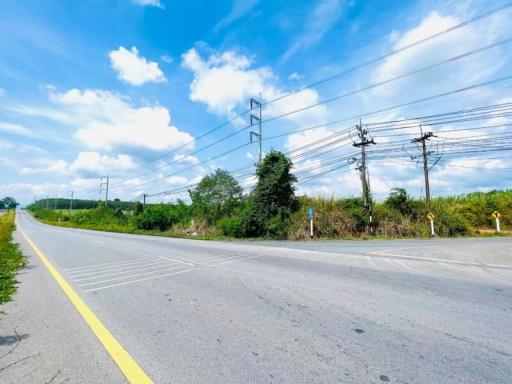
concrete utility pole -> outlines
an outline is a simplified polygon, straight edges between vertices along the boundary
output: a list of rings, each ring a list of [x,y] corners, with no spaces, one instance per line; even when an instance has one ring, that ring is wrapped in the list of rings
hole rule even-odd
[[[261,164],[262,160],[262,114],[261,93],[260,96],[259,101],[253,98],[250,99],[250,111],[252,111],[256,108],[258,109],[258,113],[259,114],[255,115],[251,113],[250,118],[250,126],[252,127],[257,124],[258,126],[258,132],[250,131],[250,141],[252,144],[254,136],[258,138],[259,144],[259,160],[258,164]]]
[[[109,182],[109,176],[103,176],[102,178],[101,176],[100,187],[100,192],[101,194],[103,190],[103,186],[105,186],[105,207],[109,206],[108,205],[108,200]],[[105,179],[107,181],[102,181]]]
[[[70,201],[69,210],[69,214],[71,214],[73,201],[73,196],[74,192],[72,191],[68,192],[70,193]]]
[[[146,202],[147,193],[146,195],[144,192],[143,197],[143,208],[145,208]]]
[[[361,159],[358,163],[358,170],[360,171],[360,175],[362,186],[363,198],[364,206],[367,211],[369,215],[369,226],[370,232],[373,232],[373,228],[372,221],[373,223],[371,196],[369,182],[369,175],[367,170],[366,161],[366,152],[365,147],[371,144],[375,145],[376,144],[373,139],[368,139],[368,130],[363,128],[361,121],[360,121],[359,125],[355,125],[358,132],[359,142],[354,142],[352,146],[361,148]]]
[[[431,138],[436,136],[431,132],[423,133],[422,127],[420,124],[420,137],[416,138],[411,141],[413,143],[421,143],[422,149],[423,167],[424,171],[425,187],[425,200],[428,209],[430,206],[430,196],[429,175],[428,158],[433,152],[427,150],[426,142]],[[415,157],[412,157],[413,160]]]

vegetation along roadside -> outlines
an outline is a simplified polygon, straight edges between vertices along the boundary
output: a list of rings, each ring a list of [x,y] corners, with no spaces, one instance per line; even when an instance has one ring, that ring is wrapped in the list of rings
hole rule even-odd
[[[10,210],[0,215],[0,305],[10,300],[13,294],[16,290],[16,271],[25,265],[25,260],[17,244],[12,241],[12,233],[15,228],[14,222],[15,214],[15,210]]]
[[[249,238],[269,238],[298,240],[310,238],[308,211],[312,208],[314,212],[314,239],[412,238],[425,238],[431,235],[427,214],[431,212],[435,217],[434,223],[436,235],[444,237],[486,235],[495,235],[492,213],[497,211],[501,213],[502,234],[510,233],[512,225],[512,190],[481,192],[458,196],[433,198],[428,208],[423,200],[412,198],[404,188],[393,188],[384,201],[371,201],[371,211],[359,197],[337,198],[295,196],[296,177],[292,173],[292,162],[281,152],[273,151],[268,154],[256,170],[257,182],[249,193],[245,193],[239,182],[226,171],[219,169],[204,177],[194,189],[189,190],[190,204],[180,200],[174,203],[149,204],[144,206],[139,202],[122,202],[116,199],[108,202],[80,201],[80,209],[69,211],[69,199],[41,200],[27,207],[35,217],[44,222],[61,226],[110,231],[208,239]]]

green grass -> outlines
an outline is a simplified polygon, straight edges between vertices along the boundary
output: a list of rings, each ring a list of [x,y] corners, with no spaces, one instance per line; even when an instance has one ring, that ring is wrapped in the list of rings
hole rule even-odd
[[[21,268],[25,265],[25,260],[19,249],[18,245],[12,242],[12,233],[15,227],[14,222],[15,213],[11,211],[0,216],[0,304],[4,303],[10,300],[12,295],[16,290],[16,282],[15,278],[17,270]]]

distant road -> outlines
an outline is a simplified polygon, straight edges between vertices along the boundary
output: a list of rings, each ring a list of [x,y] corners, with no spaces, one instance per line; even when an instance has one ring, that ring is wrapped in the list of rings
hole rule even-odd
[[[266,241],[210,242],[57,228],[37,223],[27,213],[19,213],[17,225],[48,259],[133,361],[140,370],[158,383],[510,383],[512,373],[512,238],[495,238],[440,240],[285,242]],[[38,258],[24,236],[18,231],[17,237],[32,266],[20,275],[22,285],[15,301],[5,306],[7,314],[0,324],[1,336],[12,335],[10,345],[0,345],[0,357],[17,343],[15,333],[28,335],[14,352],[0,359],[0,382],[30,382],[34,376],[45,382],[56,375],[55,383],[124,382],[123,374]],[[28,359],[2,370],[2,366],[31,355]]]

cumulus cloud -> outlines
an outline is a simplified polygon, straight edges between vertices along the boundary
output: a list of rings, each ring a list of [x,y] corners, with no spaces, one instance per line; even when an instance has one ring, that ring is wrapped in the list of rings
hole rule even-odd
[[[51,163],[45,167],[36,168],[24,167],[20,169],[19,173],[20,175],[41,174],[66,174],[68,171],[68,163],[63,160],[58,160]]]
[[[203,59],[194,47],[182,55],[182,66],[193,73],[194,78],[190,86],[190,100],[206,104],[209,111],[230,117],[235,115],[235,108],[248,104],[250,98],[260,94],[263,101],[273,100],[284,95],[286,91],[277,85],[278,78],[269,67],[251,68],[252,61],[249,57],[232,51],[211,54],[207,59]],[[273,103],[264,109],[265,118],[276,116],[299,109],[312,104],[316,104],[319,100],[318,92],[313,89],[305,89],[280,101]],[[285,116],[285,120],[294,122],[300,125],[323,122],[327,109],[322,105],[302,112]]]
[[[77,174],[83,176],[94,177],[105,174],[112,170],[121,171],[132,169],[136,166],[133,160],[129,155],[121,154],[114,156],[103,155],[97,152],[86,151],[78,154],[75,160],[69,163],[65,160],[45,161],[48,165],[41,167],[25,167],[19,170],[20,175],[43,174],[61,175],[72,174]]]
[[[135,168],[136,165],[131,157],[127,155],[121,154],[112,157],[107,155],[102,155],[97,152],[80,152],[77,157],[69,166],[69,171],[73,173],[93,175],[98,175],[107,173],[110,170],[116,170],[116,172],[129,170]]]
[[[157,151],[171,149],[181,144],[193,142],[192,136],[179,130],[170,124],[171,117],[167,108],[158,105],[138,107],[133,106],[130,100],[124,97],[105,90],[83,90],[73,89],[63,93],[50,93],[50,100],[59,107],[60,111],[64,111],[67,120],[73,117],[72,125],[78,126],[75,136],[87,146],[95,149],[110,150],[116,147],[143,148]],[[193,148],[193,143],[189,145]]]
[[[274,76],[271,70],[267,66],[255,69],[249,69],[251,62],[249,58],[231,51],[211,55],[207,60],[203,59],[194,47],[182,55],[182,65],[187,69],[193,72],[194,78],[190,86],[190,100],[205,103],[210,111],[219,114],[232,114],[234,109],[243,102],[247,103],[249,98],[254,96],[268,87]]]
[[[166,81],[165,75],[159,67],[158,62],[149,61],[145,58],[139,55],[139,51],[136,47],[132,47],[130,51],[121,46],[116,50],[111,51],[109,55],[111,63],[111,67],[117,72],[118,78],[133,85],[139,86],[147,82],[162,82]]]

